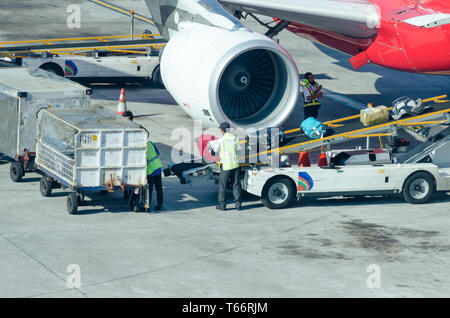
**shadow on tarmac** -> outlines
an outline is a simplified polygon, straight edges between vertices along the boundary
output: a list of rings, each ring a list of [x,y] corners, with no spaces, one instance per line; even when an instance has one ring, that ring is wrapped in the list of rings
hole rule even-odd
[[[291,207],[298,208],[304,207],[321,206],[337,207],[356,206],[365,206],[368,204],[406,204],[401,194],[397,195],[376,196],[372,197],[368,196],[354,196],[342,197],[320,198],[305,198],[291,205]],[[443,192],[435,192],[432,197],[426,204],[443,203],[450,202],[450,195]]]
[[[93,89],[92,97],[95,99],[115,101],[119,99],[121,88],[125,89],[126,100],[129,102],[136,102],[160,104],[179,106],[167,90],[159,87],[149,81],[138,83],[129,82],[97,83],[90,83],[83,81],[77,81],[81,84]]]

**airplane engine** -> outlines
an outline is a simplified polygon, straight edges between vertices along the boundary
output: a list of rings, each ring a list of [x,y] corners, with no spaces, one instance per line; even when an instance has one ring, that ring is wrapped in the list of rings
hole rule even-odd
[[[195,120],[201,120],[204,127],[217,127],[222,121],[228,121],[235,127],[250,128],[279,127],[290,115],[296,106],[299,93],[299,80],[297,67],[290,56],[282,47],[266,36],[241,28],[233,31],[206,25],[194,24],[172,36],[163,51],[161,58],[161,71],[163,82],[178,104]]]

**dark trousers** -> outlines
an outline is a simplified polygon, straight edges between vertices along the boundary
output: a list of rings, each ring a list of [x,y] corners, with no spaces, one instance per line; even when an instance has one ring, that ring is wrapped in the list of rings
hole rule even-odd
[[[221,169],[219,180],[219,188],[218,199],[219,205],[224,206],[227,204],[225,199],[226,195],[226,189],[228,181],[231,179],[232,186],[234,199],[234,203],[237,205],[241,205],[241,196],[240,175],[239,177],[240,168],[236,168],[231,170],[225,170]]]
[[[160,174],[161,175],[151,176],[147,176],[147,178],[149,189],[149,203],[151,206],[152,202],[152,198],[153,186],[155,186],[157,195],[157,202],[160,207],[163,203],[163,196],[162,179],[162,175]]]
[[[317,105],[313,106],[310,106],[304,107],[304,119],[306,119],[310,117],[314,117],[316,120],[318,117],[318,113],[320,106],[321,105]]]

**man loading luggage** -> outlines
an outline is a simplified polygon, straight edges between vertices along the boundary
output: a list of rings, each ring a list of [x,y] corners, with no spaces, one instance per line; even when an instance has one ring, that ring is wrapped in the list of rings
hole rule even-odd
[[[152,200],[153,185],[155,186],[157,195],[157,206],[154,208],[156,212],[162,210],[163,199],[162,176],[162,165],[161,161],[159,157],[160,154],[156,146],[150,141],[148,141],[147,148],[147,178],[149,189],[149,203],[151,206]]]
[[[315,80],[314,76],[311,72],[307,72],[304,76],[304,80],[305,84],[302,88],[304,99],[304,119],[311,117],[313,117],[317,119],[319,110],[321,105],[318,99],[322,98],[323,94],[322,90],[322,86],[318,84]]]
[[[219,188],[218,199],[219,205],[215,207],[219,210],[226,211],[226,202],[225,198],[226,194],[226,186],[229,179],[231,179],[233,190],[234,201],[236,210],[241,210],[241,198],[240,175],[240,168],[238,158],[238,137],[231,133],[230,132],[230,125],[227,121],[219,125],[223,136],[212,150],[213,155],[219,151],[221,161],[221,165],[219,181]]]

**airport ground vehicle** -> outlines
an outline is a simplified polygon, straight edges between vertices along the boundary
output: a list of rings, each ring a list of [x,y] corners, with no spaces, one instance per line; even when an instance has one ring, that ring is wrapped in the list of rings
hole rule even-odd
[[[241,165],[242,187],[245,191],[258,196],[267,207],[277,209],[287,207],[293,199],[309,196],[325,196],[395,194],[402,194],[408,203],[426,203],[434,191],[450,191],[450,102],[440,100],[447,96],[440,96],[425,114],[367,127],[363,127],[358,115],[324,123],[333,130],[332,134],[320,139],[311,140],[300,133],[280,148],[267,150],[265,153],[292,154],[300,152],[307,152],[322,148],[328,149],[327,165],[288,166],[272,165],[268,162],[258,162]],[[437,129],[423,129],[427,139],[407,153],[400,153],[396,143],[397,129],[417,126]],[[217,164],[209,164],[181,172],[186,184],[196,184],[217,178],[219,171]],[[330,146],[354,138],[367,138],[367,148],[363,151],[339,151],[332,159]],[[388,150],[370,148],[369,138],[385,136],[391,139]],[[298,133],[299,129],[285,132],[288,137],[290,133]]]
[[[131,194],[129,200],[132,210],[136,211],[140,208],[148,206],[146,186],[147,158],[147,133],[135,124],[101,107],[94,108],[54,109],[44,110],[38,114],[36,156],[35,167],[43,175],[40,182],[41,194],[46,197],[50,196],[54,187],[63,187],[71,190],[67,198],[67,209],[70,214],[76,214],[79,205],[83,202],[84,194],[96,191],[107,191],[112,192],[118,190]]]
[[[9,65],[30,68],[40,68],[58,75],[75,80],[81,80],[89,82],[141,81],[151,79],[156,86],[163,86],[159,64],[159,52],[164,44],[163,40],[155,39],[153,34],[144,34],[129,36],[105,36],[59,39],[50,39],[27,41],[1,42],[0,52]],[[130,37],[139,39],[129,41]]]
[[[0,69],[0,105],[1,109],[0,132],[0,152],[14,161],[11,165],[10,172],[11,179],[15,182],[20,182],[25,173],[34,170],[34,164],[36,144],[36,131],[37,115],[42,109],[84,107],[89,107],[91,90],[88,88],[42,70],[30,70],[21,68]]]
[[[158,55],[117,55],[97,56],[56,56],[20,59],[20,63],[22,67],[33,68],[40,68],[61,76],[74,80],[83,80],[93,82],[143,80],[151,80],[156,85],[163,86],[160,73]]]
[[[450,168],[443,168],[431,163],[416,163],[414,164],[383,164],[348,166],[321,167],[315,166],[305,168],[297,167],[273,169],[267,168],[248,170],[245,175],[244,190],[260,197],[265,206],[272,209],[286,208],[293,199],[305,197],[327,197],[349,195],[376,195],[397,194],[401,193],[407,202],[416,204],[428,202],[434,191],[450,191]]]

